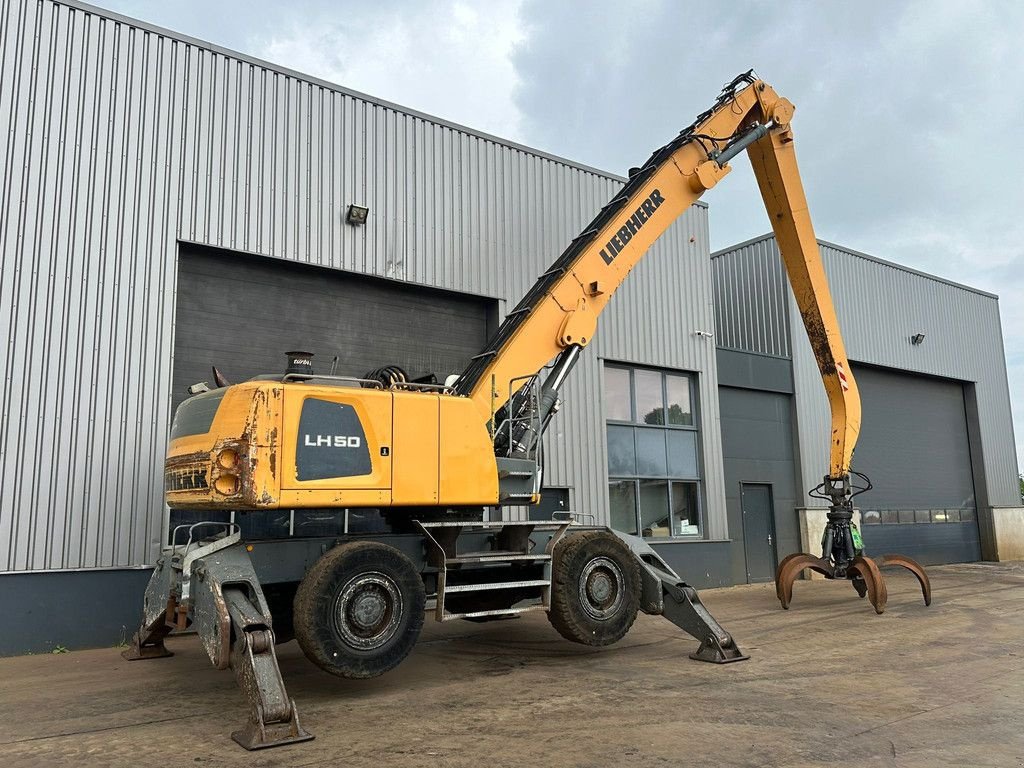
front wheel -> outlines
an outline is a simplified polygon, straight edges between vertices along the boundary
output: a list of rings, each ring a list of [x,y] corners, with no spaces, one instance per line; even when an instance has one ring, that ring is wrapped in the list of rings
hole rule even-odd
[[[589,531],[569,536],[556,547],[553,560],[551,605],[549,619],[557,631],[568,640],[591,646],[610,645],[625,636],[635,620],[638,611],[641,579],[637,560],[627,546],[613,534],[606,531]]]
[[[396,666],[410,653],[418,638],[424,621],[425,593],[423,582],[413,563],[397,549],[377,542],[360,542],[341,545],[329,551],[314,564],[298,587],[294,602],[294,634],[305,655],[325,671],[345,678],[368,678],[380,675]]]

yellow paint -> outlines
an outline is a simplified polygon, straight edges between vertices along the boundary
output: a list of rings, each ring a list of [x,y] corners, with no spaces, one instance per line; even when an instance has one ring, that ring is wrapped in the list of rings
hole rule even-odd
[[[166,492],[166,500],[171,507],[237,509],[467,505],[497,504],[498,495],[496,463],[487,430],[471,400],[433,392],[387,391],[354,387],[260,381],[228,387],[208,434],[179,438],[169,445],[165,471],[190,476],[199,471],[206,479],[207,487]],[[296,459],[302,403],[309,397],[352,406],[362,425],[371,462],[371,473],[359,476],[301,481],[297,476]]]
[[[166,470],[172,486],[199,471],[210,482],[208,488],[170,487],[166,495],[169,506],[199,508],[350,507],[492,505],[498,501],[497,466],[487,425],[495,409],[507,402],[515,379],[536,374],[568,345],[588,345],[596,332],[597,318],[631,270],[676,218],[731,171],[708,156],[708,140],[680,146],[631,197],[532,310],[496,356],[467,398],[428,392],[388,391],[311,383],[250,382],[228,388],[208,434],[177,439],[169,447]],[[695,133],[726,139],[756,123],[774,121],[767,135],[747,148],[830,400],[833,430],[830,470],[834,477],[846,475],[860,426],[860,400],[846,355],[798,173],[790,128],[793,106],[760,80],[737,92],[696,127]],[[372,471],[362,476],[300,481],[295,466],[302,403],[310,396],[353,407],[362,423]],[[621,247],[611,258],[601,249],[618,236]],[[624,235],[624,223],[636,214],[643,223]],[[845,387],[836,368],[845,370]]]
[[[792,132],[786,126],[774,130],[751,146],[748,151],[782,257],[819,369],[830,404],[832,425],[830,459],[830,476],[838,478],[848,474],[861,423],[861,406],[858,389],[847,358],[834,306],[797,166]],[[846,388],[840,379],[837,366],[845,373]]]
[[[728,164],[720,167],[708,154],[705,147],[695,140],[677,149],[623,205],[619,213],[591,241],[578,258],[533,309],[485,371],[470,394],[484,419],[505,404],[513,391],[510,381],[539,371],[570,344],[589,344],[596,320],[629,272],[673,221],[732,170]],[[774,122],[768,135],[748,148],[785,265],[815,351],[832,410],[833,431],[830,470],[834,477],[847,474],[860,426],[860,399],[846,356],[796,164],[790,126],[795,107],[761,80],[744,88],[694,129],[696,134],[726,138],[756,123]],[[602,249],[655,191],[665,199],[609,264],[602,254]],[[836,373],[837,362],[845,371],[848,387],[843,389]],[[599,284],[600,294],[590,288]]]
[[[457,505],[492,505],[498,502],[498,479],[496,462],[490,437],[485,423],[471,400],[465,398],[446,396],[441,399],[440,448],[440,495],[446,504]]]
[[[392,465],[390,453],[392,434],[392,392],[345,386],[326,386],[302,383],[292,383],[285,386],[284,399],[284,416],[282,432],[282,489],[321,490],[332,492],[343,490],[367,490],[390,491],[392,483]],[[353,408],[364,432],[366,446],[371,462],[371,473],[363,475],[315,480],[298,480],[296,462],[297,447],[302,437],[299,430],[300,418],[303,404],[308,398],[347,405]],[[387,448],[387,456],[382,455],[382,448]]]
[[[392,505],[434,505],[438,503],[439,441],[439,401],[441,396],[435,393],[395,391],[394,395],[393,470]]]

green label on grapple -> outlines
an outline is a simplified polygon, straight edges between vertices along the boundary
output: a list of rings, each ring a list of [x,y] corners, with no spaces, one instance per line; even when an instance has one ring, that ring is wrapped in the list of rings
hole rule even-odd
[[[858,552],[863,550],[863,543],[862,538],[856,525],[851,525],[851,532],[854,545],[855,548]]]

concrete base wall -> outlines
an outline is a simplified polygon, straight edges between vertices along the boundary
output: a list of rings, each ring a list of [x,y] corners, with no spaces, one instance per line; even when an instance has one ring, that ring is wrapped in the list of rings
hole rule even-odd
[[[660,543],[648,540],[657,553],[689,584],[697,589],[729,586],[746,581],[736,579],[733,572],[732,542],[728,540],[689,542],[672,542]]]
[[[1024,560],[1024,507],[995,507],[991,512],[994,531],[996,548],[995,557],[996,561]]]
[[[821,554],[821,543],[827,521],[827,508],[812,508],[804,507],[797,509],[800,531],[801,551],[818,556]],[[853,522],[861,531],[861,515],[860,510],[854,510]],[[810,574],[811,579],[824,579],[824,576],[812,571],[805,571],[805,575]]]
[[[91,570],[52,572],[39,572],[0,575],[0,656],[50,652],[59,647],[71,650],[115,646],[130,639],[140,622],[145,588],[151,574],[151,569]]]

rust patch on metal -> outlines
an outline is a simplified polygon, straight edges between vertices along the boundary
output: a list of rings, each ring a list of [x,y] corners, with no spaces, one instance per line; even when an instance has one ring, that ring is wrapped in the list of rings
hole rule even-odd
[[[820,372],[824,375],[835,375],[836,371],[834,357],[822,320],[815,307],[801,313],[804,326],[815,358],[818,362]]]

